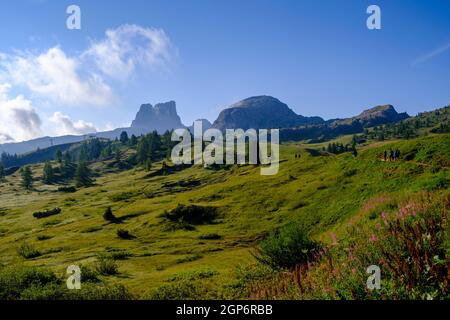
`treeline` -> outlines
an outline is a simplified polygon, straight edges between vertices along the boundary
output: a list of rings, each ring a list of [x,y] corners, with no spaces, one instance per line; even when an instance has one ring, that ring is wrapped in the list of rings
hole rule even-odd
[[[177,142],[172,142],[171,139],[172,132],[168,131],[161,135],[155,131],[151,133],[137,137],[133,134],[130,138],[125,130],[119,137],[112,141],[106,139],[94,138],[67,149],[66,151],[57,150],[53,157],[45,162],[42,172],[42,182],[45,184],[53,184],[60,183],[64,184],[72,182],[78,187],[85,187],[94,184],[93,174],[89,167],[89,163],[100,161],[111,160],[109,166],[116,166],[120,169],[129,168],[140,165],[144,167],[146,170],[150,170],[153,162],[160,161],[166,157],[170,157],[170,153],[173,147]],[[32,190],[35,179],[32,171],[30,165],[25,165],[20,168],[21,182],[22,187],[28,190]],[[0,164],[0,183],[5,179],[5,165],[18,164],[14,161],[18,159],[17,155],[11,156],[3,153]]]
[[[356,145],[354,142],[352,145],[348,144],[345,145],[341,143],[329,143],[326,149],[327,152],[335,154],[340,154],[346,152],[354,152],[356,149]]]
[[[420,113],[415,117],[409,118],[397,123],[386,124],[380,126],[376,126],[371,129],[365,129],[363,136],[368,139],[383,141],[389,139],[410,139],[425,135],[429,132],[436,133],[446,133],[450,132],[450,106],[446,107],[429,112]]]

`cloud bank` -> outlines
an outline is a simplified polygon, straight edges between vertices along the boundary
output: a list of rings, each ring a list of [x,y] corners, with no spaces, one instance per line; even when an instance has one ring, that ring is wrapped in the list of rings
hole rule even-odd
[[[134,75],[140,70],[153,70],[157,68],[167,68],[176,54],[176,50],[164,30],[144,27],[132,24],[126,24],[106,31],[103,39],[91,40],[88,46],[78,54],[72,55],[66,52],[58,45],[39,51],[16,51],[12,53],[0,53],[0,144],[12,139],[19,141],[31,139],[42,135],[42,122],[37,106],[43,104],[52,109],[53,115],[49,118],[44,118],[45,122],[53,126],[54,131],[63,134],[83,134],[97,131],[93,123],[81,120],[74,122],[60,111],[66,108],[105,107],[118,103],[113,84],[118,80],[123,81]],[[12,98],[7,94],[11,89],[22,94]]]
[[[31,101],[26,99],[21,94],[13,98],[9,97],[10,84],[0,84],[0,142],[11,142],[15,140],[21,141],[31,139],[41,134],[41,127],[42,123],[41,119],[34,108]]]
[[[84,120],[79,120],[75,122],[71,120],[69,116],[65,115],[60,112],[55,112],[49,120],[56,125],[56,130],[58,135],[71,135],[69,134],[77,135],[81,135],[86,134],[93,133],[97,132],[97,128],[91,123],[83,121]]]

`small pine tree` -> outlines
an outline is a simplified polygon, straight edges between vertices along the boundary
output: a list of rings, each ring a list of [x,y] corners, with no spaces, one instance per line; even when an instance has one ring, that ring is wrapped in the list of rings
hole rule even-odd
[[[121,155],[122,155],[119,149],[117,149],[115,155],[115,160],[116,162],[120,162],[121,160]]]
[[[71,156],[69,152],[64,153],[64,157],[63,161],[60,165],[60,169],[61,175],[63,178],[68,179],[72,178],[74,173],[74,165],[72,162]]]
[[[46,162],[43,169],[43,182],[47,184],[50,184],[54,182],[54,171],[52,166],[50,162]]]
[[[150,159],[148,159],[144,161],[144,170],[146,171],[150,171],[152,166],[152,163]]]
[[[93,181],[91,177],[91,173],[89,168],[88,167],[86,162],[82,161],[80,161],[77,166],[75,174],[75,182],[77,187],[86,187],[92,185]]]
[[[133,147],[136,146],[137,142],[137,137],[133,134],[132,134],[129,141],[129,145]]]
[[[2,163],[0,163],[0,182],[2,182],[4,180],[5,176],[5,172],[4,167]]]
[[[23,187],[27,190],[31,190],[33,185],[33,178],[31,168],[28,166],[24,166],[26,167],[22,167],[21,171],[22,183],[21,181],[22,187]]]
[[[55,159],[60,165],[62,162],[63,156],[61,150],[57,150],[57,151],[55,155]]]
[[[129,139],[128,137],[128,133],[126,131],[122,131],[120,135],[120,142],[123,144],[127,144],[127,143]]]
[[[103,215],[104,220],[109,221],[111,222],[116,220],[116,218],[112,212],[112,211],[111,207],[108,207],[105,211]]]

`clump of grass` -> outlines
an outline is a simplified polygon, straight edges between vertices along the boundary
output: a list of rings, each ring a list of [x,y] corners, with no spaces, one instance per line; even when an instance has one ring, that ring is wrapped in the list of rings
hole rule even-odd
[[[222,236],[216,233],[208,233],[206,234],[201,235],[200,234],[199,239],[204,240],[217,240],[222,239]]]
[[[186,257],[176,259],[175,263],[179,264],[183,263],[190,262],[198,260],[202,258],[202,255],[198,254],[191,254],[193,255],[184,256]]]
[[[358,173],[357,169],[350,169],[345,171],[344,170],[343,176],[346,177],[350,177],[356,175],[357,171]]]
[[[84,233],[90,233],[98,231],[102,229],[102,228],[97,226],[93,226],[82,230],[81,232]]]
[[[59,220],[56,219],[54,220],[47,221],[42,224],[42,228],[43,226],[44,228],[60,224],[63,221]]]
[[[36,238],[38,239],[36,240],[43,241],[53,238],[53,236],[45,235],[38,235]]]
[[[119,251],[114,251],[110,253],[111,258],[115,260],[124,260],[128,259],[128,258],[133,255],[131,253],[127,251],[122,251],[123,250]]]
[[[80,266],[81,276],[81,281],[84,282],[98,282],[101,280],[98,278],[99,274],[98,270],[95,269],[89,266],[83,265]]]
[[[116,231],[118,237],[122,239],[127,240],[134,238],[135,237],[131,235],[128,230],[122,229],[118,229],[117,232]]]
[[[38,250],[32,245],[25,242],[18,247],[17,251],[19,255],[25,259],[30,259],[38,257],[41,255],[41,252]]]
[[[109,196],[109,199],[114,202],[124,201],[126,202],[130,200],[130,199],[139,195],[139,192],[124,192],[120,193],[112,195]]]
[[[108,275],[115,275],[119,273],[118,268],[118,266],[115,260],[110,257],[103,256],[99,256],[96,268],[96,270],[99,274],[107,276]]]
[[[209,269],[204,269],[202,270],[196,270],[185,272],[176,273],[168,278],[167,281],[171,282],[176,281],[184,280],[191,281],[210,278],[214,276],[219,274],[217,271]]]
[[[199,282],[195,282],[186,280],[182,280],[184,281],[173,282],[165,284],[144,294],[143,299],[150,300],[195,300],[207,294],[208,288]]]

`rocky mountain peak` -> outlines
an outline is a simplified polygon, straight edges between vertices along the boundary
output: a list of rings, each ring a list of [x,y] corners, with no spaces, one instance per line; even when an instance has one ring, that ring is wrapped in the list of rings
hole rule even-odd
[[[163,103],[159,103],[154,106],[150,104],[142,104],[136,116],[131,125],[131,128],[139,128],[151,130],[155,130],[159,132],[164,132],[172,129],[183,128],[184,126],[181,122],[181,120],[177,113],[175,100]]]

